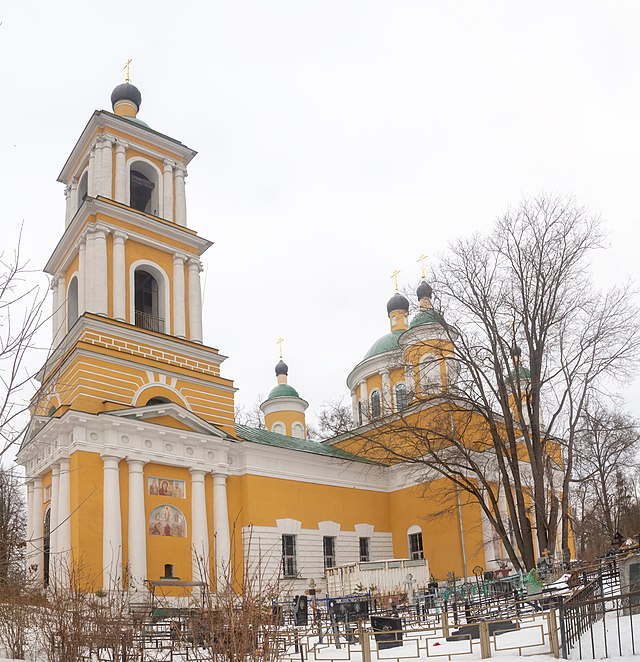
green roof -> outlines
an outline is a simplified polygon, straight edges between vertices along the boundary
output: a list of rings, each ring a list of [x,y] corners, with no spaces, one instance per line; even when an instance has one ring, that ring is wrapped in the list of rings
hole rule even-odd
[[[271,391],[268,396],[268,400],[279,397],[293,397],[298,398],[300,397],[297,391],[291,386],[287,384],[277,384]]]
[[[402,330],[396,330],[385,335],[378,339],[367,352],[364,358],[365,360],[374,356],[375,356],[398,349],[399,343],[399,338],[404,331]]]
[[[516,373],[518,378],[522,380],[529,380],[531,379],[531,375],[530,370],[523,366],[521,366],[517,369]]]
[[[269,431],[265,429],[253,428],[238,424],[236,426],[236,433],[241,439],[251,442],[295,451],[311,453],[340,459],[372,464],[378,463],[354,455],[334,446],[324,444],[306,439],[301,439]]]
[[[417,326],[427,324],[439,324],[446,327],[446,323],[444,317],[437,311],[433,309],[421,310],[414,316],[409,325],[409,328],[414,328]]]

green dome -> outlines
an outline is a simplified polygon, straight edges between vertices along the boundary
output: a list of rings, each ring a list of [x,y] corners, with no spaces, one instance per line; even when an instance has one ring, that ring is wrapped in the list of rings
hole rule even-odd
[[[527,380],[527,381],[531,379],[531,374],[529,370],[525,367],[521,366],[517,369],[516,373],[519,379],[523,380]]]
[[[373,344],[364,357],[365,360],[374,356],[378,355],[398,349],[399,345],[399,338],[404,331],[402,330],[396,330],[380,338]]]
[[[271,391],[268,396],[268,400],[279,397],[293,397],[298,398],[300,397],[297,391],[291,386],[287,384],[277,384]]]
[[[439,324],[446,327],[446,323],[444,317],[437,311],[433,309],[421,310],[414,316],[409,325],[409,328],[414,328],[417,326],[427,324]]]

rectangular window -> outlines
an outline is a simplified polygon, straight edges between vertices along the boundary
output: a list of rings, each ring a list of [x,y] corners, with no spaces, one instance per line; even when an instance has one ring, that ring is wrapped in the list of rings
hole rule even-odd
[[[335,537],[329,536],[323,536],[324,569],[335,567],[336,563],[335,552]]]
[[[370,560],[369,545],[369,538],[365,537],[359,537],[359,558],[360,562],[366,562]]]
[[[282,554],[283,576],[286,577],[297,577],[296,548],[296,536],[283,534],[282,537]]]
[[[409,558],[413,560],[424,559],[423,548],[422,532],[415,533],[409,534]]]

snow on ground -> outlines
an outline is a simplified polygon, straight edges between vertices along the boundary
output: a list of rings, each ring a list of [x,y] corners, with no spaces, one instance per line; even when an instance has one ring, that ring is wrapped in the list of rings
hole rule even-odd
[[[621,615],[616,619],[616,612],[609,612],[605,619],[596,621],[591,628],[584,633],[570,654],[570,659],[576,660],[583,659],[595,659],[608,658],[612,660],[623,659],[627,656],[633,656],[635,651],[635,661],[640,655],[640,614],[631,615]]]

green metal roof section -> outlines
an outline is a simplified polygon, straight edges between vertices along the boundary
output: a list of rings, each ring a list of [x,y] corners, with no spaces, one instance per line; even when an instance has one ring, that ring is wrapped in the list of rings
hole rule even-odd
[[[301,439],[280,434],[263,429],[253,428],[238,424],[236,426],[236,433],[243,440],[264,445],[281,448],[294,451],[311,453],[335,458],[368,464],[380,464],[376,462],[356,456],[341,449],[333,446],[305,439]]]
[[[397,330],[384,335],[376,341],[367,352],[363,360],[391,351],[397,350],[399,346],[399,337],[405,332],[402,330]]]
[[[447,326],[445,319],[439,312],[433,309],[420,311],[414,316],[409,325],[410,329],[421,325],[430,324],[440,324],[446,328]]]
[[[268,400],[279,397],[291,397],[300,398],[298,392],[291,386],[287,384],[277,384],[271,391],[267,399]]]

